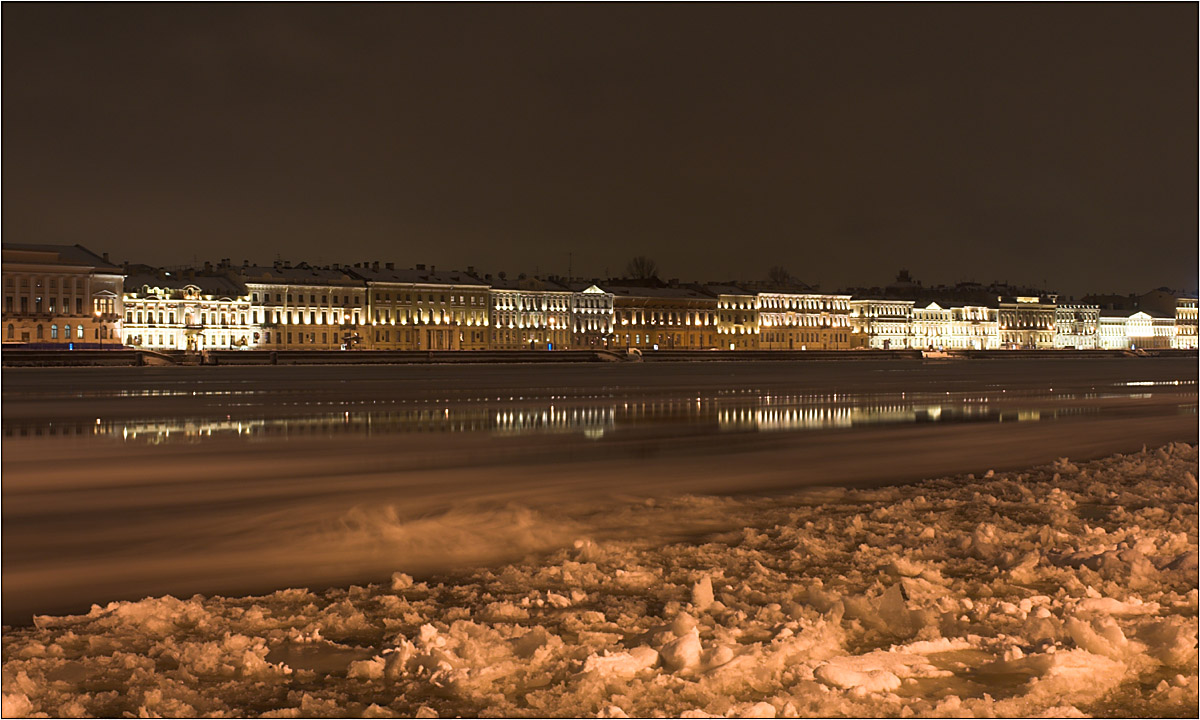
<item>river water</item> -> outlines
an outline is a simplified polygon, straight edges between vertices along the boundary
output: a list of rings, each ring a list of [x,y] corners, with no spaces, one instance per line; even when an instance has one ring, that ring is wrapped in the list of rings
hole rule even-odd
[[[886,484],[928,477],[1020,468],[1065,456],[1086,459],[1172,441],[1197,441],[1197,367],[1195,359],[1034,360],[648,363],[644,364],[210,367],[6,369],[3,374],[3,613],[5,624],[28,624],[32,615],[85,611],[90,604],[152,595],[233,594],[378,581],[398,570],[418,575],[513,559],[589,536],[618,537],[633,530],[611,522],[607,508],[687,493],[774,493],[802,487]],[[658,531],[666,538],[688,534],[687,517]]]

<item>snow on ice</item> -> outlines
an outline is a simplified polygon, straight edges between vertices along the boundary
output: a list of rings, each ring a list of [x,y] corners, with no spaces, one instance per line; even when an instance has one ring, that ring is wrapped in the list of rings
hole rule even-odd
[[[95,606],[85,616],[37,617],[33,627],[4,630],[3,712],[5,716],[492,716],[679,716],[684,717],[1193,715],[1197,704],[1197,449],[1178,445],[1086,463],[1059,462],[1024,472],[947,478],[882,489],[813,491],[775,498],[687,497],[620,508],[630,527],[670,526],[681,518],[721,518],[728,530],[682,541],[581,539],[571,547],[515,564],[423,580],[398,572],[385,584],[317,592],[294,588],[259,597],[165,597]]]

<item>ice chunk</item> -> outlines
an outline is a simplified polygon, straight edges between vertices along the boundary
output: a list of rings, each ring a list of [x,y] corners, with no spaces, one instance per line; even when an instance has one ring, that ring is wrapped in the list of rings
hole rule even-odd
[[[670,670],[677,671],[694,667],[700,663],[702,651],[698,630],[694,627],[682,636],[666,644],[659,650],[664,666]]]

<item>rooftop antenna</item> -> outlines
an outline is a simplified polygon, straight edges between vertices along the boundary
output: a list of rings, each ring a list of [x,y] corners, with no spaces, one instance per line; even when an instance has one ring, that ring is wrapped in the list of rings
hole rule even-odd
[[[573,253],[568,251],[568,272],[567,279],[569,283],[572,279],[572,273]]]

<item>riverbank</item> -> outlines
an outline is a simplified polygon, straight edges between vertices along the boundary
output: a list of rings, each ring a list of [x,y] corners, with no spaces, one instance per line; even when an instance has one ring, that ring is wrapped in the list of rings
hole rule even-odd
[[[540,350],[479,351],[475,350],[401,351],[357,350],[352,351],[252,350],[215,350],[208,353],[207,365],[374,365],[551,363],[658,362],[777,362],[923,360],[921,350],[818,350],[802,351],[780,350],[642,350],[632,355],[620,348],[612,350]],[[138,350],[118,347],[106,350],[43,350],[5,349],[2,359],[4,367],[137,366],[196,366],[201,364],[201,356],[180,351]],[[951,351],[950,356],[925,361],[940,362],[963,360],[1100,359],[1126,358],[1138,360],[1158,358],[1197,358],[1197,350],[1163,349],[1140,355],[1120,350],[973,350]]]
[[[490,568],[419,580],[398,573],[387,583],[317,592],[295,589],[257,597],[153,598],[94,607],[86,616],[38,617],[35,627],[4,632],[4,715],[93,715],[386,716],[801,716],[914,714],[923,716],[1132,715],[1191,716],[1197,701],[1197,454],[1195,445],[1176,444],[1084,463],[1059,462],[1022,471],[962,476],[867,490],[817,489],[773,497],[693,496],[630,504],[614,510],[628,528],[679,528],[674,542],[600,540],[581,535],[565,549]],[[511,521],[533,537],[552,520],[513,507]],[[428,543],[439,543],[437,525],[425,527]]]

